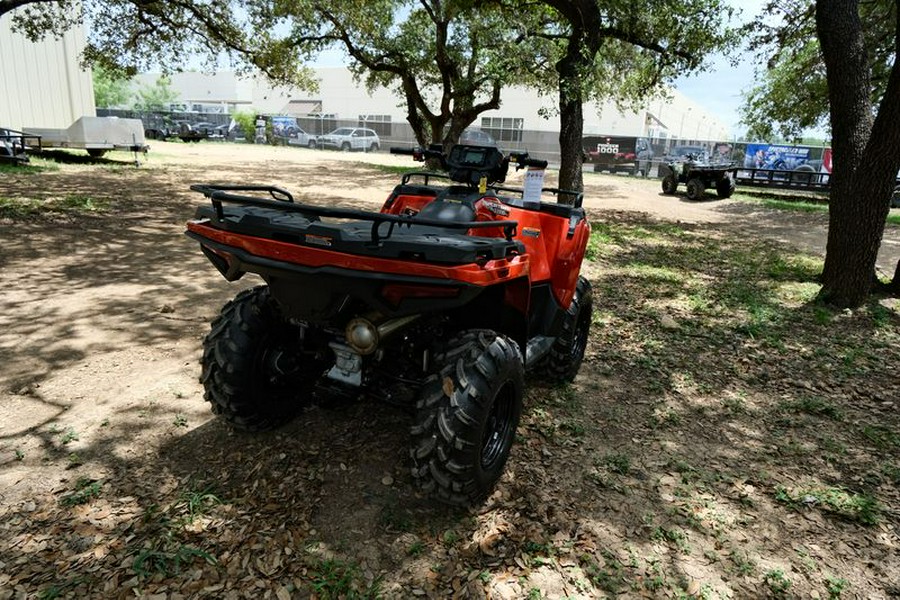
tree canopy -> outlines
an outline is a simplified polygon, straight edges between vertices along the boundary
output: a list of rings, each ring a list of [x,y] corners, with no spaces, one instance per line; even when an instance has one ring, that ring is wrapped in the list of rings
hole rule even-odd
[[[204,55],[212,62],[227,57],[240,73],[258,69],[273,81],[311,89],[316,86],[304,64],[325,48],[342,47],[352,59],[349,66],[366,85],[395,88],[404,100],[408,119],[419,142],[452,141],[481,113],[500,106],[502,88],[511,84],[530,85],[547,94],[560,94],[559,114],[568,135],[561,139],[566,164],[564,180],[580,188],[581,103],[593,99],[631,103],[657,91],[657,86],[681,73],[703,67],[702,55],[727,43],[722,27],[729,13],[719,0],[655,0],[635,11],[635,4],[618,0],[550,0],[530,4],[503,0],[349,0],[335,4],[308,0],[255,0],[239,3],[208,3],[180,0],[166,4],[139,0],[0,2],[0,11],[21,4],[14,14],[14,25],[32,37],[58,33],[89,16],[92,28],[84,58],[89,63],[128,75],[157,66],[174,69],[184,66],[188,56]]]
[[[748,127],[749,137],[767,140],[779,135],[789,139],[797,138],[805,130],[829,127],[829,105],[825,66],[816,29],[815,13],[817,4],[812,0],[768,1],[758,18],[747,27],[750,54],[757,56],[757,83],[746,93],[741,111],[743,121]],[[883,97],[895,54],[896,3],[891,0],[860,2],[858,12],[862,34],[867,51],[867,69],[871,70],[870,85],[872,105],[877,106]]]
[[[558,41],[555,68],[559,96],[561,165],[560,170],[560,187],[582,189],[581,154],[584,103],[589,100],[614,100],[621,104],[636,103],[660,91],[662,85],[680,75],[705,68],[704,57],[711,52],[727,49],[736,34],[727,26],[733,11],[719,0],[652,0],[641,5],[639,11],[633,2],[585,0],[544,0],[556,12],[557,19],[551,22],[551,30],[538,34]]]
[[[130,79],[124,77],[118,76],[108,71],[99,65],[92,70],[92,81],[95,98],[95,102],[98,107],[116,107],[126,104],[130,99],[132,95]]]

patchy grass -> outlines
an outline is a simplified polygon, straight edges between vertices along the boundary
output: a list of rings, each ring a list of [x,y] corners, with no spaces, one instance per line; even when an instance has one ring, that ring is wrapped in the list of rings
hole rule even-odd
[[[419,164],[412,162],[412,157],[410,157],[411,165],[388,165],[372,163],[357,163],[357,166],[364,166],[369,169],[392,176],[401,176],[411,172],[421,171],[423,172],[427,170],[423,164]]]
[[[88,503],[100,496],[102,488],[102,482],[98,481],[94,481],[86,477],[81,477],[76,482],[73,491],[62,496],[59,501],[62,506],[71,507]]]
[[[64,196],[40,199],[15,197],[0,197],[0,217],[18,218],[39,215],[49,213],[89,213],[98,212],[106,209],[110,203],[85,195],[69,194]]]
[[[13,176],[18,175],[22,175],[27,176],[42,173],[59,171],[60,167],[56,162],[39,157],[31,156],[27,164],[19,165],[14,165],[6,163],[0,163],[0,174]]]

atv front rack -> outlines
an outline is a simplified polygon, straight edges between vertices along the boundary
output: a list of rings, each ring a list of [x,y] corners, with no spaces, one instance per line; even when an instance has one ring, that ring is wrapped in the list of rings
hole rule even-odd
[[[298,214],[311,221],[319,221],[321,217],[352,220],[371,221],[371,242],[376,244],[392,235],[396,226],[402,227],[423,226],[454,230],[464,233],[471,229],[502,229],[506,241],[511,242],[516,233],[518,222],[509,220],[499,221],[453,221],[423,218],[407,215],[395,215],[363,210],[318,206],[294,202],[293,196],[287,191],[275,186],[262,186],[219,184],[193,184],[190,189],[201,193],[210,199],[219,220],[225,219],[224,203],[251,206]],[[239,194],[233,192],[267,192],[272,198]],[[388,227],[387,232],[380,232],[381,225],[387,223]]]
[[[583,204],[583,193],[570,190],[564,190],[557,188],[546,187],[541,189],[542,194],[548,194],[556,197],[556,203],[575,208],[581,208]],[[438,179],[448,181],[452,181],[451,177],[445,174],[423,171],[407,172],[402,176],[401,185],[408,185],[413,178],[419,177],[423,179],[423,184],[426,186],[430,185],[432,179]],[[517,194],[521,198],[525,191],[521,188],[496,185],[488,185],[487,188],[496,192],[503,192]],[[279,191],[286,193],[282,190]]]

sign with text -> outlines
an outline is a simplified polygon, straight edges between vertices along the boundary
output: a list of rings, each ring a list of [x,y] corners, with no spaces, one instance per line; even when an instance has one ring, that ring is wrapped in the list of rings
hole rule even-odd
[[[523,201],[534,201],[539,202],[541,198],[541,193],[543,186],[545,171],[544,169],[539,169],[529,168],[526,172],[524,177],[523,196]]]

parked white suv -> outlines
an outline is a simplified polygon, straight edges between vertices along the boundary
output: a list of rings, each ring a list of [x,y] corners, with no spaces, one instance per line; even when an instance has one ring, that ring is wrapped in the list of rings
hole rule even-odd
[[[319,148],[325,148],[338,149],[344,151],[359,150],[372,152],[378,150],[380,146],[380,140],[376,132],[370,129],[363,128],[341,127],[329,133],[316,138],[317,144]]]

